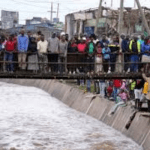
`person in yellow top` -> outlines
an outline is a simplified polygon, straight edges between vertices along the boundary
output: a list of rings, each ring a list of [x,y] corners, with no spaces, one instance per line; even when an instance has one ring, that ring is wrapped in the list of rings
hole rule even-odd
[[[129,49],[131,53],[130,61],[131,61],[130,71],[133,72],[138,72],[139,66],[137,63],[138,63],[140,58],[139,59],[139,55],[141,51],[141,47],[140,42],[139,42],[137,37],[135,35],[132,41],[131,39],[129,46]]]
[[[142,107],[142,103],[146,101],[147,101],[148,105],[148,110],[150,113],[150,92],[149,94],[150,88],[150,79],[148,78],[147,78],[145,74],[142,74],[143,78],[145,81],[144,87],[142,93],[142,95],[140,101],[141,104],[140,104]]]

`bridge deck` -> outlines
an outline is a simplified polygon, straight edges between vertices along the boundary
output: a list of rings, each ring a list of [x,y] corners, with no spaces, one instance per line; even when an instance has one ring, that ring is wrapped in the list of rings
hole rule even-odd
[[[117,73],[105,74],[105,73],[98,75],[89,76],[86,74],[80,74],[72,75],[66,74],[60,75],[60,74],[40,73],[33,73],[23,72],[25,73],[21,72],[18,72],[14,73],[0,73],[0,78],[14,78],[31,79],[66,79],[64,80],[71,79],[83,79],[81,78],[87,79],[91,78],[92,79],[134,79],[134,78],[138,79],[142,78],[142,73]],[[150,76],[150,74],[148,75],[147,73],[147,76]]]

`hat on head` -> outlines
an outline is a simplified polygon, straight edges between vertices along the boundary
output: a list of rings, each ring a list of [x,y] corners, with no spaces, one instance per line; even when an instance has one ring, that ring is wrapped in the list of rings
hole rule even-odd
[[[65,32],[61,32],[60,36],[61,35],[62,36],[66,35]]]
[[[83,37],[82,40],[86,41],[86,37]]]

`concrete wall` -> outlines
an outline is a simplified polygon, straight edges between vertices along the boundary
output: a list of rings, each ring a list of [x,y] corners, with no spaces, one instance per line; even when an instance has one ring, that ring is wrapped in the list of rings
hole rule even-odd
[[[87,114],[99,120],[121,132],[125,135],[131,138],[140,145],[143,146],[144,150],[150,150],[150,118],[141,116],[140,113],[137,113],[136,116],[128,130],[125,129],[125,126],[130,119],[131,116],[134,110],[129,107],[120,107],[117,111],[113,116],[108,115],[109,112],[114,104],[111,102],[105,99],[97,97],[93,100],[81,91],[75,88],[65,84],[60,83],[54,80],[44,80],[14,79],[1,79],[2,82],[12,83],[27,86],[33,86],[42,89],[50,94],[54,97],[58,99],[72,108]]]

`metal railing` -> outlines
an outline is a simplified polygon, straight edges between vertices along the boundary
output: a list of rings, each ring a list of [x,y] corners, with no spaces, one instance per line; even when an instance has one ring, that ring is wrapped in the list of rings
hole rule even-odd
[[[26,52],[28,53],[21,53],[27,55],[25,61],[18,61],[18,54],[21,54],[17,52],[11,52],[11,53],[4,51],[4,52],[0,54],[0,74],[19,74],[17,75],[24,74],[30,74],[39,75],[43,74],[48,75],[54,76],[52,75],[61,76],[92,76],[103,76],[107,74],[129,74],[129,69],[131,74],[137,74],[143,72],[149,75],[150,75],[150,61],[148,62],[141,62],[141,60],[143,53],[115,53],[114,57],[114,53],[110,53],[110,58],[107,62],[105,61],[104,60],[104,56],[102,53],[99,62],[95,60],[97,55],[91,55],[91,56],[86,53],[82,54],[83,53],[68,53],[66,57],[63,57],[62,54],[45,53],[41,55],[40,56],[37,52],[35,53]],[[134,62],[130,60],[130,57],[126,63],[124,60],[125,55],[129,57],[133,55],[137,55],[138,57],[138,61]],[[6,59],[6,55],[11,55],[16,56],[10,61]],[[25,68],[23,70],[20,66],[25,64]],[[43,57],[44,60],[40,60],[40,57]],[[29,62],[28,58],[31,57]],[[53,58],[56,57],[54,62]],[[113,59],[111,59],[111,56],[113,56]],[[31,60],[32,58],[33,56],[33,60]],[[32,65],[32,67],[28,66]]]

